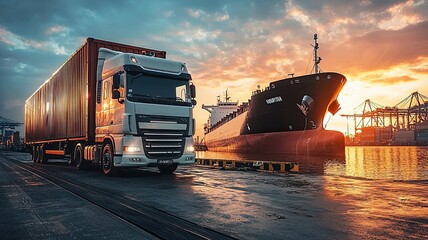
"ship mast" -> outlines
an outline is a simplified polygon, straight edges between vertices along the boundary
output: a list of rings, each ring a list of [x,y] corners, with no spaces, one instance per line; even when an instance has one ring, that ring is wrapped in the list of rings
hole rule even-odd
[[[320,69],[318,65],[321,62],[322,58],[318,56],[318,52],[319,45],[317,40],[318,38],[316,32],[314,35],[314,45],[311,46],[314,48],[314,72],[315,74],[320,73]]]
[[[226,89],[225,98],[225,102],[228,102],[230,100],[230,96],[228,96],[228,89]]]

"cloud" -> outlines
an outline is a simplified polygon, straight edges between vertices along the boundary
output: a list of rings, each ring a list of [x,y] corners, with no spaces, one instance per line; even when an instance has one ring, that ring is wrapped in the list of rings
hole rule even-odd
[[[47,29],[46,32],[47,35],[60,34],[58,33],[64,34],[70,32],[70,30],[66,27],[58,25],[54,26],[53,26]]]
[[[421,64],[416,64],[408,67],[408,69],[412,75],[413,74],[428,75],[428,56],[423,56],[425,57],[419,57],[418,59],[420,63]]]
[[[187,11],[190,16],[194,18],[198,18],[202,15],[205,15],[205,12],[201,10],[198,10],[188,9],[188,11]]]
[[[323,45],[322,54],[327,61],[323,63],[330,69],[340,69],[345,72],[371,71],[369,70],[388,68],[404,63],[413,64],[417,64],[421,61],[420,57],[428,55],[428,48],[426,47],[428,43],[428,20],[399,30],[381,30],[367,33],[361,36],[354,37],[342,42],[330,43]]]
[[[386,12],[388,15],[390,17],[379,22],[379,28],[387,30],[396,30],[401,29],[409,25],[418,23],[422,21],[420,16],[414,13],[410,13],[406,10],[418,7],[424,1],[417,1],[419,2],[411,1],[405,1],[407,2],[400,3],[392,6],[387,9]]]
[[[416,79],[409,76],[399,76],[395,77],[391,77],[374,79],[369,79],[369,81],[375,84],[380,83],[384,85],[391,85],[403,82],[406,82],[415,81]]]
[[[215,96],[230,87],[231,94],[242,100],[247,100],[257,85],[265,86],[271,81],[287,77],[290,72],[299,75],[309,73],[312,66],[312,34],[318,32],[320,45],[319,53],[322,58],[321,67],[324,71],[337,71],[349,76],[349,83],[356,82],[368,87],[379,86],[391,88],[398,85],[397,89],[417,89],[417,85],[428,86],[421,79],[427,75],[428,43],[428,3],[422,0],[360,1],[345,0],[313,1],[278,0],[260,1],[235,0],[201,1],[190,0],[153,2],[129,0],[120,1],[108,0],[102,2],[82,0],[69,1],[40,0],[36,1],[0,1],[0,89],[0,103],[9,98],[22,99],[21,104],[42,83],[89,37],[97,38],[167,51],[168,58],[186,62],[198,89],[202,89],[203,101],[209,101],[208,95],[215,101]],[[7,112],[23,122],[22,110],[8,108]],[[5,106],[0,105],[0,116],[6,112]],[[347,94],[356,94],[351,89]],[[201,124],[206,119],[197,119]],[[380,91],[374,90],[370,94]]]
[[[25,47],[23,41],[16,35],[12,33],[7,30],[0,27],[0,42],[2,42],[14,48],[15,49],[24,49]]]
[[[38,41],[30,39],[26,39],[4,29],[0,28],[0,41],[10,46],[11,49],[42,49],[46,51],[50,51],[57,55],[70,55],[72,52],[59,44],[52,39],[47,41]],[[48,29],[48,31],[58,31],[56,30]]]

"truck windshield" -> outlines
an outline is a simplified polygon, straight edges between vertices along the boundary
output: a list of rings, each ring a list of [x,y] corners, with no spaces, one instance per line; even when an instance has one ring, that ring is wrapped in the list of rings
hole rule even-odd
[[[185,80],[174,79],[148,75],[144,75],[143,73],[133,72],[127,72],[127,83],[126,96],[130,101],[143,102],[176,105],[191,105],[189,97],[187,96],[189,83]]]

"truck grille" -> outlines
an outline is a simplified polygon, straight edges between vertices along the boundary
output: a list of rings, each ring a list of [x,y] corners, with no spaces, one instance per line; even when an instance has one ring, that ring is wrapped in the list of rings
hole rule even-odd
[[[154,159],[171,159],[178,158],[182,156],[185,143],[185,138],[180,134],[153,133],[149,133],[145,132],[143,137],[143,141],[145,153],[147,157]]]
[[[189,118],[181,117],[172,117],[148,115],[137,115],[138,132],[142,135],[144,150],[147,157],[153,159],[172,159],[181,157],[183,153],[185,144],[185,138],[188,134]]]

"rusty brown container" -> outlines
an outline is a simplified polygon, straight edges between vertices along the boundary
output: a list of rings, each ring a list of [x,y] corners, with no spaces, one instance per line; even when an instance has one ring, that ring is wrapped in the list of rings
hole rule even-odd
[[[45,142],[58,142],[80,140],[94,142],[95,138],[96,81],[98,54],[99,48],[106,48],[117,51],[139,54],[155,54],[156,57],[165,58],[167,52],[133,46],[91,38],[88,38],[84,44],[38,89],[27,100],[25,106],[25,142],[31,144]]]

